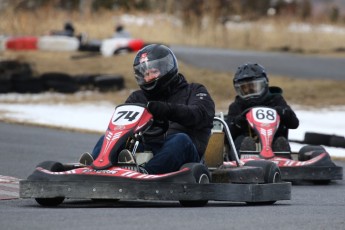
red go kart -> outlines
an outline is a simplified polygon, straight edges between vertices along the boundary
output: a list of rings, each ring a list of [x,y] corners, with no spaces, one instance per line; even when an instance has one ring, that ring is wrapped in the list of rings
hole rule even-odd
[[[249,166],[241,165],[238,160],[233,167],[225,167],[215,170],[211,177],[208,168],[202,163],[188,163],[182,166],[178,171],[165,174],[155,175],[144,174],[137,170],[137,164],[118,163],[118,153],[124,149],[128,149],[138,161],[143,153],[137,152],[138,146],[146,135],[160,135],[166,131],[169,123],[156,121],[144,106],[139,104],[124,104],[116,107],[108,126],[99,156],[89,165],[78,163],[65,163],[46,161],[38,164],[33,173],[25,180],[20,181],[20,198],[34,198],[41,206],[56,206],[60,204],[66,199],[84,199],[97,200],[102,199],[125,200],[172,200],[179,201],[182,206],[205,206],[209,200],[244,202],[252,204],[272,204],[279,200],[291,200],[291,183],[281,181],[280,171],[276,164],[268,161],[252,161]],[[207,151],[212,151],[210,146]]]

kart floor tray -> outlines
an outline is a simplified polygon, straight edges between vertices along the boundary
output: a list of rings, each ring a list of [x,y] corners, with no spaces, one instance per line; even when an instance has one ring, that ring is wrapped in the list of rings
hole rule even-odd
[[[291,182],[285,182],[270,184],[244,184],[222,183],[200,184],[164,183],[131,182],[111,183],[104,181],[45,181],[36,181],[22,180],[20,183],[20,198],[51,198],[60,197],[80,199],[122,199],[137,200],[141,199],[146,200],[207,200],[222,201],[245,202],[260,202],[284,200],[291,200]]]

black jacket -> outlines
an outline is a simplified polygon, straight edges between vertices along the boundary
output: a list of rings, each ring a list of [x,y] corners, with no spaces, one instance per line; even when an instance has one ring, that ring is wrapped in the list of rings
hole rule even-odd
[[[282,89],[278,87],[269,87],[269,91],[263,102],[260,103],[260,106],[264,106],[272,108],[280,107],[284,110],[283,114],[280,114],[281,118],[280,121],[280,125],[275,135],[276,136],[283,136],[287,137],[288,133],[288,129],[296,129],[299,125],[299,120],[294,112],[284,99],[282,95]],[[226,119],[226,121],[229,126],[230,131],[233,138],[234,139],[240,135],[249,135],[249,128],[246,122],[240,128],[235,123],[235,117],[239,115],[244,111],[249,108],[254,107],[245,100],[238,96],[236,96],[235,101],[229,105],[228,113]]]
[[[172,104],[172,114],[170,114],[169,128],[166,135],[177,133],[187,133],[197,148],[200,158],[204,154],[213,125],[213,119],[215,115],[215,105],[207,90],[203,85],[196,83],[187,83],[183,75],[179,74],[176,81],[170,84],[166,92],[157,98],[152,98],[142,90],[137,90],[130,95],[126,101],[126,103],[138,103],[147,104],[148,101],[160,101],[167,102]]]

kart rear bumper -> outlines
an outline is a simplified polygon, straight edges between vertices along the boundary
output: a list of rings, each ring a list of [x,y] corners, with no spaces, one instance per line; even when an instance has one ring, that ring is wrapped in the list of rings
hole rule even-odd
[[[110,183],[106,181],[38,181],[22,180],[20,183],[20,198],[49,198],[62,197],[76,199],[118,199],[141,200],[207,200],[222,201],[245,202],[262,202],[284,200],[291,200],[291,183],[287,182],[268,184],[240,184],[224,183],[206,184],[184,183],[130,182]]]

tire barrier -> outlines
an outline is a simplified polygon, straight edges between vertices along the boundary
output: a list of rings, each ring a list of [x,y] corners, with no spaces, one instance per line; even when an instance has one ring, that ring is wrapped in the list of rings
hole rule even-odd
[[[115,38],[100,40],[88,41],[84,41],[78,37],[73,37],[57,35],[49,35],[40,37],[30,36],[14,37],[10,37],[0,36],[0,51],[11,50],[31,50],[54,51],[80,51],[93,52],[98,53],[104,56],[110,56],[121,53],[126,52],[135,52],[139,50],[145,46],[145,42],[141,39],[123,38]]]
[[[325,145],[329,146],[331,135],[324,134],[311,132],[306,132],[305,134],[304,141],[306,144],[315,145]]]
[[[340,147],[345,148],[345,137],[341,136],[339,136],[333,135],[330,139],[330,146],[336,147]]]
[[[79,48],[80,43],[79,41],[76,37],[60,36],[43,36],[38,39],[38,49],[44,51],[77,51]]]
[[[49,73],[46,73],[42,74],[40,78],[41,78],[45,87],[48,91],[53,91],[63,93],[74,93],[78,91],[79,87],[75,80],[69,75],[65,73],[60,73],[53,72]]]
[[[9,60],[5,61],[0,61],[0,93],[8,93],[12,92],[21,93],[39,93],[49,91],[63,93],[74,93],[81,90],[96,90],[100,92],[115,91],[123,89],[125,86],[125,82],[123,76],[119,75],[101,74],[85,74],[72,76],[66,73],[58,72],[50,72],[44,73],[38,76],[33,76],[33,71],[28,63]]]
[[[305,139],[301,141],[293,140],[289,139],[290,142],[293,142],[302,144],[315,145],[313,146],[322,145],[332,147],[338,147],[345,148],[345,137],[343,136],[334,135],[326,134],[311,132],[306,132],[304,138]]]
[[[6,40],[6,49],[11,50],[37,50],[38,37],[28,36],[24,36],[26,37],[11,37]]]
[[[111,91],[115,90],[115,91],[123,89],[125,87],[124,82],[124,78],[120,75],[99,75],[94,78],[94,85],[100,90],[98,91],[104,92]]]

